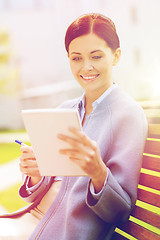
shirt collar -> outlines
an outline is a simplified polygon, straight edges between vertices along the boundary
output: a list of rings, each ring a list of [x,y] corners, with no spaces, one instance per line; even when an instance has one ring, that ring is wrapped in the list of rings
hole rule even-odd
[[[92,103],[93,109],[94,111],[98,104],[100,104],[105,98],[105,97],[109,95],[113,90],[114,89],[118,86],[115,82],[112,86],[111,84],[111,87],[106,90],[96,101]],[[84,92],[80,99],[78,106],[79,106],[79,109],[84,109],[85,107],[85,94]]]
[[[78,109],[85,108],[85,93],[83,93],[83,94],[80,98],[78,106],[80,108]]]

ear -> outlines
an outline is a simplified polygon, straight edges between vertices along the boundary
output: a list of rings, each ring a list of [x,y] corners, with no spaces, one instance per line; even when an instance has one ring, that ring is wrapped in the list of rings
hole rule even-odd
[[[121,49],[119,48],[117,48],[114,53],[113,66],[117,65],[118,61],[119,62],[121,54]]]

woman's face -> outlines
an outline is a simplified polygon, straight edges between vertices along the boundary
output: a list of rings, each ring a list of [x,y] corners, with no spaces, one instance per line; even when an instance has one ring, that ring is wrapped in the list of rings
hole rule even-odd
[[[111,76],[112,70],[112,66],[118,62],[120,55],[120,49],[118,49],[113,53],[104,40],[100,38],[96,35],[92,33],[85,35],[77,38],[72,41],[69,46],[69,51],[68,55],[69,57],[71,70],[74,77],[84,90],[88,92],[100,95],[111,86],[112,82]]]

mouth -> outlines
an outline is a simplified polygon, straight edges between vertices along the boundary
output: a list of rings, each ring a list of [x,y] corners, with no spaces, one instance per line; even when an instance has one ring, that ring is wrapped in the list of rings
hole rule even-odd
[[[86,74],[86,76],[82,75],[79,76],[85,81],[89,82],[93,81],[97,78],[98,78],[100,74],[94,74],[90,75],[87,76]]]

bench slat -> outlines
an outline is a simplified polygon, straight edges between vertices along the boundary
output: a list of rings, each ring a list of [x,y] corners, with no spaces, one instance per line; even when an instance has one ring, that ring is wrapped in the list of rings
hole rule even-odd
[[[160,156],[160,141],[157,139],[160,139],[160,109],[151,109],[145,110],[145,111],[149,125],[148,138],[146,142],[144,154],[145,153],[156,155]],[[123,224],[118,228],[139,240],[149,240],[153,239],[156,240],[160,240],[160,235],[156,234],[145,228],[135,223],[130,220]],[[153,226],[160,229],[160,215],[156,214],[156,211],[152,212],[147,209],[142,208],[136,205],[131,215],[132,216]],[[144,190],[139,186],[137,199],[143,202],[159,208],[160,208],[160,195]],[[160,191],[160,177],[151,175],[146,173],[141,173],[140,176],[139,184],[143,186],[158,190]],[[142,168],[158,172],[160,172],[160,158],[153,156],[148,156],[145,154],[143,156]],[[113,239],[114,240],[124,239],[126,238],[117,234],[119,233],[115,233]]]
[[[160,172],[160,158],[153,157],[149,156],[145,156],[144,154],[142,164],[142,168],[143,168],[151,170]]]
[[[155,109],[160,108],[160,100],[149,100],[147,101],[139,101],[139,103],[143,109]]]
[[[138,189],[137,199],[141,201],[152,205],[158,207],[160,207],[160,195],[146,191],[142,189]]]
[[[160,124],[149,124],[148,129],[148,137],[149,137],[152,138],[150,137],[155,138],[160,138]]]
[[[139,206],[135,206],[134,209],[131,214],[132,216],[149,224],[155,227],[160,228],[160,215],[159,215],[148,210],[140,207]]]
[[[160,155],[160,141],[157,141],[153,139],[147,139],[145,146],[144,152],[150,154]]]
[[[122,227],[119,227],[120,229],[133,236],[139,240],[160,240],[160,236],[148,230],[141,226],[140,226],[133,222],[129,220],[124,224],[123,223]]]
[[[148,117],[147,120],[149,124],[159,124],[160,122],[160,117]]]
[[[144,186],[152,188],[158,190],[160,190],[160,178],[156,176],[151,175],[143,173],[140,174],[139,184],[143,185]]]
[[[112,240],[128,240],[128,238],[125,238],[125,237],[121,235],[116,232],[115,232],[111,239]],[[106,238],[105,240],[107,240]]]
[[[160,118],[160,109],[145,109],[144,111],[147,118]]]

